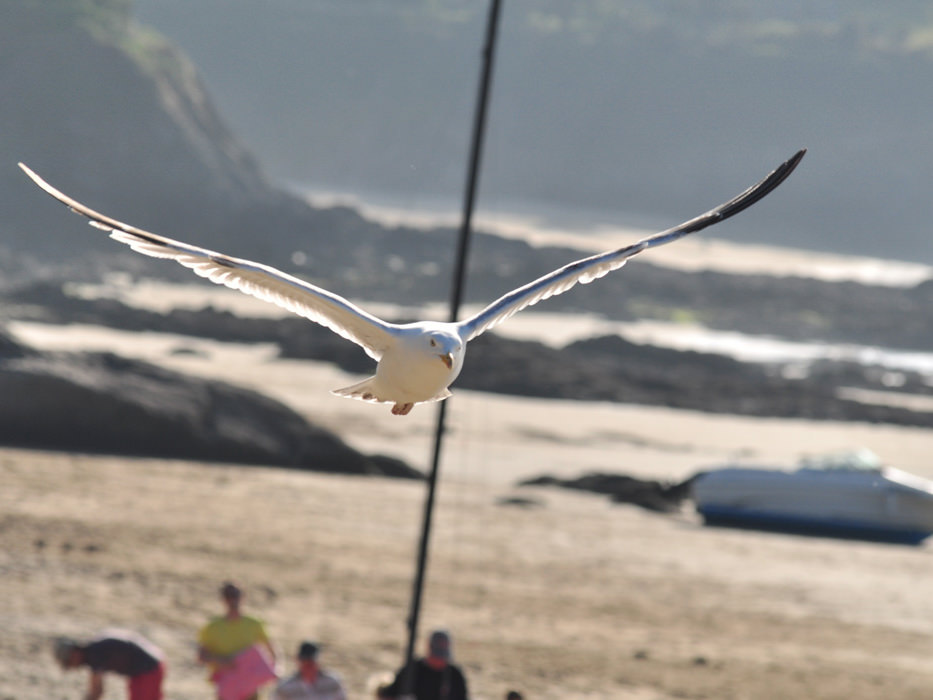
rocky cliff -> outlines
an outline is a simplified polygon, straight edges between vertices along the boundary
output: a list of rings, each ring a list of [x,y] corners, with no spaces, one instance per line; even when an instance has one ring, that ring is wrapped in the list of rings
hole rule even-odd
[[[330,219],[270,185],[248,150],[235,138],[216,111],[192,64],[160,35],[131,21],[129,0],[0,0],[0,197],[0,245],[17,252],[37,253],[51,260],[69,259],[86,249],[112,250],[105,237],[89,235],[78,220],[66,217],[23,178],[15,163],[22,160],[62,189],[115,216],[149,228],[252,255],[263,249],[268,257],[284,258],[297,244],[327,229]],[[277,236],[257,236],[255,231],[274,221]]]

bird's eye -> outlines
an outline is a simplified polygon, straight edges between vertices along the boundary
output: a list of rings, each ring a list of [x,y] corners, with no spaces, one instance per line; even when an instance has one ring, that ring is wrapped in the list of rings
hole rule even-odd
[[[430,339],[430,344],[432,347],[436,347],[437,346],[437,342],[434,338]]]

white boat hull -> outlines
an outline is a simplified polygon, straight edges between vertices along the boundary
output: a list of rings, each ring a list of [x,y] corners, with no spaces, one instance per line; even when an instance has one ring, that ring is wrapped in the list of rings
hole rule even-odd
[[[792,471],[746,468],[727,468],[705,473],[694,481],[692,493],[697,510],[708,524],[727,525],[865,539],[918,543],[933,533],[933,482],[890,468],[871,470],[847,469],[803,469]]]

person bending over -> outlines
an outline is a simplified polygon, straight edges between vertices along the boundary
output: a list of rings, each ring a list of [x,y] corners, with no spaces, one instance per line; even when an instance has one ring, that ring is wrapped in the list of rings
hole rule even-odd
[[[104,632],[88,642],[80,642],[68,637],[59,637],[54,642],[53,650],[55,658],[63,669],[68,670],[87,667],[90,673],[88,689],[84,700],[100,700],[104,691],[104,677],[107,672],[127,677],[128,700],[162,700],[162,685],[165,673],[164,654],[157,646],[142,636],[126,630],[111,629]]]

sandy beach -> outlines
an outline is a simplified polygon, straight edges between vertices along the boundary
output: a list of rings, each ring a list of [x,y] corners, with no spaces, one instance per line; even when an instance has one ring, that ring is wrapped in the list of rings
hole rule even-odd
[[[633,405],[528,399],[469,392],[455,388],[449,409],[421,630],[448,626],[475,699],[496,700],[513,686],[532,698],[563,698],[926,698],[933,683],[933,604],[922,581],[933,568],[930,545],[909,547],[706,528],[689,506],[674,516],[658,515],[592,495],[516,486],[524,478],[546,474],[569,477],[602,470],[676,482],[706,467],[734,461],[790,466],[804,456],[867,446],[895,466],[933,478],[933,434],[923,430],[879,425],[748,418]],[[303,637],[323,643],[323,663],[342,674],[353,698],[370,697],[373,678],[401,664],[425,488],[419,483],[243,467],[0,449],[3,514],[0,592],[7,604],[8,635],[0,642],[0,698],[30,700],[76,697],[85,678],[57,670],[48,651],[48,639],[59,632],[82,636],[112,624],[139,630],[164,647],[169,657],[168,697],[178,700],[212,697],[194,658],[195,629],[219,608],[215,590],[220,580],[234,577],[246,585],[249,610],[264,619],[284,658]],[[275,346],[230,344],[179,336],[17,322],[10,329],[23,341],[41,349],[107,351],[261,390],[291,406],[362,451],[396,456],[425,471],[430,463],[436,408],[420,405],[405,419],[390,415],[388,408],[333,397],[328,390],[359,380],[327,364],[278,359]],[[81,294],[108,295],[151,310],[212,305],[246,315],[282,314],[274,307],[208,284],[134,283],[116,275],[109,286],[81,288]],[[517,337],[548,338],[555,344],[619,328],[597,317],[563,317],[526,312],[501,328]],[[866,264],[746,248],[735,260],[776,270],[847,275],[893,267]],[[399,313],[397,306],[365,304],[375,313]],[[123,697],[122,684],[110,681],[107,699]],[[501,504],[514,496],[531,501],[529,508]]]
[[[788,465],[805,455],[865,445],[903,469],[933,477],[933,436],[928,431],[872,425],[754,419],[636,406],[522,399],[456,390],[450,409],[421,629],[448,626],[475,698],[494,700],[515,686],[532,698],[922,698],[933,684],[933,604],[922,582],[933,566],[930,546],[907,547],[706,528],[691,510],[665,517],[591,495],[515,486],[518,479],[545,473],[572,477],[593,469],[677,480],[701,468],[733,459]],[[180,462],[57,454],[7,449],[0,451],[3,512],[0,593],[8,602],[0,697],[30,700],[78,696],[85,678],[57,670],[48,651],[48,637],[58,633],[85,635],[112,624],[140,630],[164,647],[169,656],[168,696],[177,699],[210,698],[210,689],[193,660],[195,630],[217,608],[216,585],[229,576],[244,582],[249,610],[265,619],[284,657],[306,636],[323,643],[323,662],[343,675],[354,698],[366,698],[374,675],[397,668],[402,658],[424,487],[419,483]],[[11,328],[22,340],[47,349],[104,349],[260,389],[334,430],[357,449],[400,456],[423,470],[429,462],[436,409],[422,406],[403,419],[385,408],[333,397],[326,392],[355,379],[328,365],[277,359],[274,347],[230,345],[176,336],[18,323]],[[515,495],[538,503],[526,508],[500,504]],[[111,680],[106,698],[122,698],[122,684]]]

